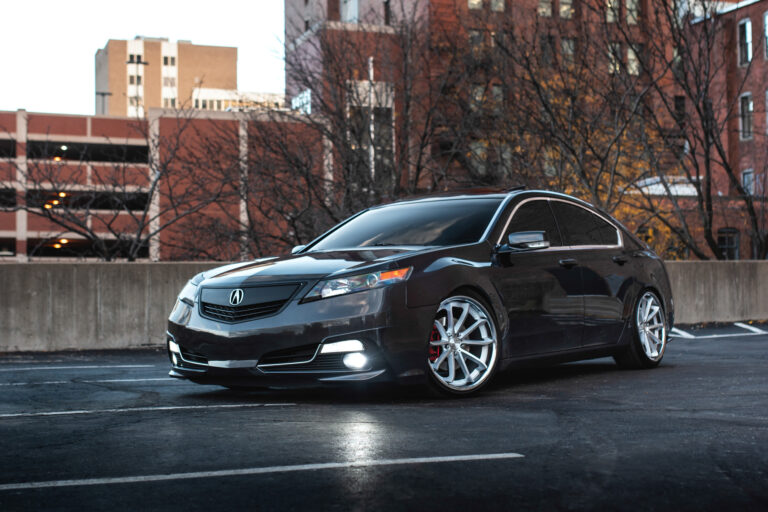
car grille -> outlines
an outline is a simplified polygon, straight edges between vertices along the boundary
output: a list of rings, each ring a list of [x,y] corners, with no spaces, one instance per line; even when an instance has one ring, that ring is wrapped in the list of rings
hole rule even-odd
[[[311,355],[307,358],[299,361],[293,364],[287,364],[283,366],[271,366],[263,367],[262,364],[265,364],[265,357],[260,361],[259,368],[265,373],[290,373],[313,372],[323,373],[350,372],[349,368],[344,365],[342,359],[345,354],[331,354],[319,355],[309,362],[302,362],[307,360],[312,357]]]
[[[311,344],[313,345],[308,345],[275,351],[267,353],[260,359],[259,364],[261,365],[284,364],[299,363],[311,360],[317,351],[317,344]]]
[[[228,322],[239,322],[271,315],[277,313],[288,300],[280,300],[244,306],[227,306],[201,302],[202,314],[211,318]]]
[[[260,318],[276,314],[286,305],[300,288],[302,283],[283,283],[257,286],[242,287],[241,304],[234,305],[230,304],[230,294],[237,288],[227,288],[219,287],[203,288],[200,297],[200,315],[215,320],[231,323],[241,322]]]

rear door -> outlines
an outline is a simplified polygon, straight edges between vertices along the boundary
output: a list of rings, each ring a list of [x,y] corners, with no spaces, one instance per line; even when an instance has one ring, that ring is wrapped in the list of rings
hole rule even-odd
[[[580,205],[560,199],[552,199],[551,204],[566,244],[570,246],[572,256],[577,262],[583,282],[584,322],[582,346],[590,346],[603,345],[618,342],[624,323],[624,300],[626,292],[632,283],[631,265],[625,265],[629,260],[624,250],[619,229],[605,218]]]
[[[526,199],[515,208],[499,243],[505,243],[510,233],[525,231],[544,231],[551,248],[498,255],[494,278],[498,291],[503,298],[510,325],[510,357],[518,357],[555,352],[579,347],[581,339],[581,325],[583,317],[582,288],[580,270],[566,261],[569,257],[556,224],[547,198]]]

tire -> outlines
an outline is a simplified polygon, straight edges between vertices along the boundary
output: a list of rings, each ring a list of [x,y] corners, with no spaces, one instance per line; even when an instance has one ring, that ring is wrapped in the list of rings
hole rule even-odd
[[[436,311],[427,347],[426,363],[430,389],[439,396],[449,396],[453,397],[466,396],[476,393],[490,381],[498,367],[499,351],[498,329],[491,309],[481,298],[472,293],[466,293],[454,295],[443,300]]]
[[[632,340],[629,346],[621,353],[614,356],[616,362],[621,368],[635,369],[652,368],[659,365],[664,354],[668,339],[668,330],[666,314],[662,302],[654,292],[649,290],[644,290],[640,295],[633,310],[632,325]]]

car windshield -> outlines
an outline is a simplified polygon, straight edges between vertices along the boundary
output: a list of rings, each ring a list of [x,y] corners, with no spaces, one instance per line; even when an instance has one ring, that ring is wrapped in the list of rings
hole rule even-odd
[[[394,204],[366,211],[335,230],[310,248],[313,250],[332,250],[346,248],[382,246],[445,246],[477,242],[481,237],[503,198],[485,198],[456,199]]]

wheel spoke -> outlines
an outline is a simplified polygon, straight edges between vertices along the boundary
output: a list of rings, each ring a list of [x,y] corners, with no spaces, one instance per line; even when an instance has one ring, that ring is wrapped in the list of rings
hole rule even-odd
[[[473,379],[469,370],[466,364],[466,362],[461,352],[460,351],[457,355],[459,362],[459,364],[465,376],[466,380],[467,380],[471,383],[475,381]]]
[[[643,321],[647,321],[649,318],[649,313],[652,306],[652,299],[649,297],[647,297],[645,302],[645,306],[643,314]]]
[[[648,355],[652,354],[653,350],[649,342],[648,337],[645,333],[641,333],[639,337],[645,351]]]
[[[662,323],[658,323],[654,324],[645,326],[647,329],[652,330],[654,330],[662,327],[665,325]]]
[[[442,340],[446,340],[448,337],[447,333],[441,322],[435,320],[434,324]]]
[[[455,378],[455,357],[452,352],[445,352],[451,355],[448,359],[448,373],[447,382],[452,383]]]
[[[446,358],[450,353],[450,351],[448,350],[444,350],[438,357],[432,365],[433,369],[437,371]]]
[[[446,325],[448,332],[453,332],[454,330],[453,306],[453,303],[449,303],[447,306],[447,325]]]
[[[462,311],[459,317],[454,326],[454,333],[457,333],[461,329],[465,322],[469,312],[470,304],[466,303],[461,305]]]
[[[662,342],[660,338],[654,334],[650,332],[648,332],[648,334],[654,343],[661,347],[662,343]]]
[[[473,332],[480,326],[487,322],[487,319],[483,318],[480,318],[469,327],[463,331],[459,334],[460,338],[464,338]]]
[[[479,358],[470,352],[466,350],[460,348],[460,353],[465,357],[477,364],[479,368],[483,371],[487,369],[487,365]]]
[[[461,343],[465,345],[483,346],[493,344],[494,340],[490,338],[483,338],[479,340],[462,340]]]
[[[648,316],[644,321],[649,322],[660,310],[659,306],[654,305],[653,304],[650,312]]]

